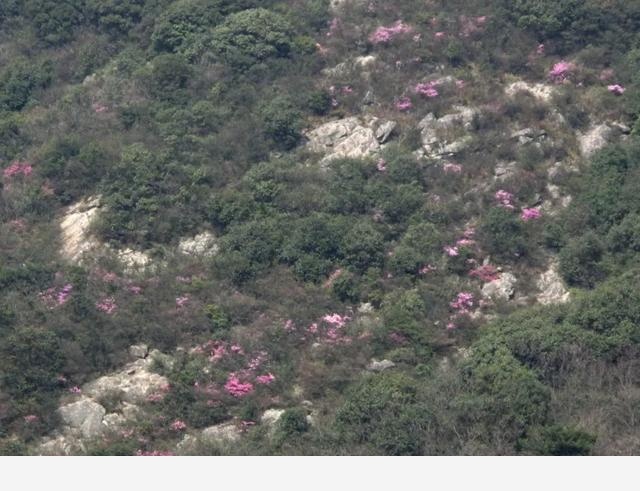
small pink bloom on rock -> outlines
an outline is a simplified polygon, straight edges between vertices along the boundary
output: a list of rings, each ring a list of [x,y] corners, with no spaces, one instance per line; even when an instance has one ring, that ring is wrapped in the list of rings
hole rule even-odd
[[[607,86],[607,90],[615,95],[623,95],[626,90],[626,88],[618,84],[613,84],[615,85],[611,85]]]
[[[257,377],[256,378],[257,383],[264,385],[268,385],[272,383],[276,378],[273,374],[269,373],[266,373],[268,374],[261,375]]]

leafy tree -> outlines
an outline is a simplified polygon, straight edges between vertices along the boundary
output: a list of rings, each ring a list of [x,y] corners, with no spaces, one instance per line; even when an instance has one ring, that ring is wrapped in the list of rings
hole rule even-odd
[[[85,19],[84,12],[84,0],[28,0],[26,6],[25,12],[31,20],[35,28],[36,34],[40,40],[49,45],[58,45],[63,44],[73,39],[77,27],[83,23]]]
[[[564,248],[560,251],[560,272],[567,282],[571,285],[592,288],[600,280],[604,278],[605,274],[601,261],[603,259],[604,249],[600,240],[593,232],[589,232],[578,238],[571,239]]]
[[[245,10],[228,16],[225,21],[214,29],[212,36],[211,49],[218,58],[236,70],[242,71],[256,64],[272,58],[287,57],[291,55],[293,44],[293,28],[286,19],[278,14],[262,8]]]
[[[526,254],[527,250],[527,245],[524,236],[524,230],[517,214],[509,210],[497,207],[492,209],[485,215],[479,228],[480,237],[488,251],[494,256],[503,260],[513,260]]]
[[[368,221],[360,221],[353,226],[346,234],[342,246],[342,252],[346,265],[351,269],[357,272],[363,272],[368,268],[382,266],[384,258],[384,240],[382,234]]]
[[[341,438],[347,442],[371,446],[375,451],[390,455],[416,455],[421,453],[424,435],[422,427],[426,418],[417,396],[418,391],[414,382],[404,375],[385,373],[363,379],[348,390],[345,403],[337,410],[335,424]]]
[[[105,31],[113,35],[125,34],[133,27],[141,21],[145,4],[145,0],[87,0],[87,10],[89,18]]]
[[[28,60],[17,59],[0,74],[0,110],[17,111],[23,109],[30,100],[35,91],[46,87],[51,83],[52,77],[52,65],[50,62],[38,63],[29,62]]]
[[[212,2],[200,0],[182,0],[174,3],[157,18],[151,38],[155,49],[160,52],[179,53],[190,59],[197,57],[205,48],[207,34],[211,28],[222,20],[218,7],[217,2]]]
[[[301,137],[302,122],[302,116],[300,112],[289,97],[283,96],[277,96],[261,106],[259,113],[262,119],[265,134],[272,140],[277,147],[283,150],[289,150],[296,146]]]

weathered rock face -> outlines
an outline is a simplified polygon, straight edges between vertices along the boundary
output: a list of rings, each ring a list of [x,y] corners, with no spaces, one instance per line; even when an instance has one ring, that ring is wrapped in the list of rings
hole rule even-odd
[[[151,258],[144,252],[128,249],[113,251],[105,244],[101,243],[96,237],[91,234],[91,227],[100,210],[100,196],[84,199],[69,207],[60,222],[61,239],[62,239],[61,255],[70,261],[78,263],[86,259],[87,255],[113,252],[129,271],[145,269],[151,262]]]
[[[201,439],[206,443],[211,443],[236,442],[241,436],[241,431],[234,423],[224,423],[223,424],[212,426],[204,429],[201,434]]]
[[[630,128],[618,123],[603,123],[591,126],[585,133],[578,133],[578,140],[581,153],[585,157],[589,157],[615,139],[630,132]]]
[[[137,345],[130,348],[130,355],[140,359],[125,366],[121,371],[100,378],[83,386],[82,395],[78,400],[61,406],[58,410],[62,423],[61,427],[48,437],[42,440],[36,449],[36,453],[43,455],[74,455],[84,452],[86,441],[100,437],[110,432],[119,430],[126,424],[137,419],[143,415],[143,411],[138,405],[146,400],[149,395],[162,391],[168,386],[168,379],[150,371],[153,361],[166,365],[172,362],[172,358],[155,350],[147,355],[148,348],[144,345]],[[111,413],[99,402],[107,398],[117,405]]]
[[[537,298],[538,302],[544,305],[555,304],[560,304],[568,302],[570,298],[570,293],[566,288],[562,279],[558,271],[558,263],[553,261],[545,272],[540,275],[537,282],[537,286],[540,291],[536,298]]]
[[[152,354],[149,358],[136,360],[136,361],[125,366],[122,371],[109,375],[101,377],[85,386],[83,392],[92,397],[98,399],[109,396],[113,394],[120,394],[123,401],[134,404],[139,404],[145,401],[149,395],[159,391],[164,387],[168,385],[168,380],[164,377],[150,370],[153,359]]]
[[[215,236],[209,232],[203,232],[191,238],[183,238],[179,243],[178,248],[178,252],[185,255],[210,257],[215,255],[219,249]]]
[[[394,362],[386,359],[379,361],[373,358],[370,363],[366,367],[368,371],[380,372],[394,367],[396,366]]]
[[[82,436],[86,438],[94,438],[102,434],[105,428],[102,423],[103,418],[106,413],[105,408],[90,398],[84,397],[76,402],[68,404],[59,408],[58,412],[64,424],[74,429],[79,430]]]
[[[381,121],[376,118],[372,118],[366,123],[356,117],[350,117],[326,123],[306,133],[308,140],[307,147],[311,152],[325,154],[320,163],[326,164],[336,159],[343,158],[362,158],[377,154],[380,150],[381,144],[389,139],[396,125],[394,121]]]
[[[284,414],[285,410],[283,409],[267,409],[262,415],[260,419],[261,423],[269,426],[273,426],[280,418]]]
[[[478,112],[476,109],[460,106],[454,106],[454,112],[437,119],[433,113],[429,114],[419,122],[418,127],[421,131],[421,135],[422,145],[426,156],[432,158],[440,158],[453,155],[467,148],[473,138],[467,133],[471,128],[472,121]]]
[[[519,93],[525,92],[530,94],[537,99],[543,102],[549,102],[553,96],[556,88],[554,86],[541,83],[533,83],[531,84],[524,81],[518,81],[510,84],[505,88],[505,94],[510,97],[514,97]]]
[[[514,162],[499,162],[496,166],[494,172],[494,180],[498,181],[502,181],[507,180],[515,176],[518,169],[517,162],[513,161]]]
[[[500,300],[510,300],[515,295],[515,287],[517,280],[513,274],[509,273],[502,273],[499,278],[484,285],[482,289],[482,296],[487,299]]]
[[[370,74],[377,61],[377,57],[373,55],[368,55],[366,56],[361,56],[344,61],[332,67],[326,68],[322,71],[323,75],[330,77],[345,77],[351,75],[361,75],[366,79]]]
[[[89,230],[91,225],[99,210],[99,197],[88,197],[69,207],[61,221],[60,225],[62,242],[61,254],[66,258],[75,262],[79,261],[85,253],[95,250],[99,246],[99,242],[95,238],[90,236]]]

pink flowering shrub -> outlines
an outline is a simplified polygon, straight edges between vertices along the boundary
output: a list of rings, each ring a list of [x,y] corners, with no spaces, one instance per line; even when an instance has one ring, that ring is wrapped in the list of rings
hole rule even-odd
[[[500,274],[494,266],[489,264],[485,264],[487,265],[480,266],[474,269],[469,272],[469,276],[479,279],[484,282],[490,282],[496,280],[500,277]]]
[[[186,423],[184,421],[180,420],[176,420],[171,423],[170,428],[174,431],[184,431],[187,427]]]
[[[256,377],[256,382],[263,385],[268,385],[272,383],[276,378],[273,374],[269,373],[262,375]]]
[[[411,101],[408,97],[404,96],[400,98],[395,102],[395,108],[400,111],[408,111],[412,109],[413,105]]]
[[[435,82],[429,82],[427,83],[419,83],[414,87],[414,91],[418,94],[425,96],[429,98],[433,98],[438,97],[439,93],[436,87],[439,85]]]
[[[30,414],[25,416],[24,415],[23,420],[26,422],[24,423],[31,424],[37,422],[39,419],[38,415]]]
[[[108,315],[113,314],[117,309],[117,305],[115,301],[112,297],[108,297],[96,302],[96,308],[100,311]]]
[[[560,61],[553,66],[548,75],[551,81],[557,84],[565,82],[568,78],[571,73],[575,68],[575,65],[572,63],[564,61]]]
[[[613,84],[615,85],[609,85],[607,86],[607,90],[615,95],[622,95],[626,91],[625,87],[618,84]]]
[[[450,257],[455,257],[459,255],[459,251],[458,247],[454,246],[445,246],[444,249],[445,254]]]
[[[31,164],[27,162],[13,161],[8,167],[3,170],[3,178],[8,179],[18,176],[28,177],[32,174],[33,168]]]
[[[64,305],[69,299],[71,295],[73,288],[72,284],[66,284],[61,288],[57,288],[53,287],[48,289],[44,292],[39,295],[41,299],[49,308],[53,308]]]
[[[82,392],[81,388],[77,386],[74,386],[70,388],[69,387],[68,391],[73,394],[81,394]]]
[[[450,303],[451,308],[457,311],[458,314],[464,314],[469,312],[474,305],[474,295],[471,293],[465,292],[461,292],[457,294],[456,299]]]
[[[494,197],[498,202],[498,206],[509,209],[514,209],[514,194],[504,190],[500,190],[495,193]]]
[[[180,296],[175,298],[176,306],[177,308],[181,308],[188,304],[190,300],[189,296],[185,295],[184,296]]]
[[[379,172],[384,172],[387,170],[386,167],[386,162],[383,158],[379,158],[377,162],[376,167]]]
[[[408,25],[399,20],[392,25],[388,27],[382,26],[378,27],[369,37],[370,42],[374,44],[388,43],[400,35],[412,32],[412,28]]]
[[[254,389],[253,385],[249,382],[241,382],[237,375],[234,373],[230,373],[227,381],[224,387],[227,392],[231,395],[237,398],[243,397],[251,393]]]
[[[542,215],[541,211],[537,208],[524,208],[521,213],[521,219],[525,221],[530,221],[539,219]]]

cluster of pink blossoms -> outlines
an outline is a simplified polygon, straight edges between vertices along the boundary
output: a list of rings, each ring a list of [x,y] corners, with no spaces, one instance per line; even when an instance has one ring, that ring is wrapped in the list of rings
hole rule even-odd
[[[379,158],[376,164],[376,167],[379,172],[384,172],[387,170],[386,167],[386,162],[383,158]]]
[[[487,16],[483,16],[475,17],[470,18],[465,16],[460,16],[461,29],[460,34],[463,37],[468,37],[477,32],[481,31],[485,27],[487,19]]]
[[[500,190],[495,193],[494,197],[498,202],[498,206],[509,209],[514,209],[514,203],[513,205],[514,198],[514,194],[504,190]]]
[[[112,297],[107,297],[95,303],[97,309],[106,314],[109,315],[113,314],[117,309],[117,305],[115,301]]]
[[[467,314],[474,305],[474,294],[466,292],[461,292],[457,294],[457,295],[455,300],[450,303],[451,308],[457,311],[458,314]]]
[[[37,415],[31,414],[23,417],[24,422],[30,424],[37,422],[39,419],[39,417]]]
[[[254,389],[253,383],[248,382],[241,382],[237,375],[234,373],[230,373],[227,381],[224,387],[227,392],[233,396],[238,398],[243,397],[251,393]]]
[[[58,306],[64,305],[69,299],[71,295],[73,289],[73,285],[69,284],[65,284],[62,288],[58,288],[52,287],[43,292],[39,295],[43,302],[50,308],[54,308]]]
[[[387,43],[389,42],[398,36],[412,31],[412,28],[408,25],[399,20],[389,27],[381,26],[374,31],[369,38],[370,42],[374,44]]]
[[[410,98],[403,96],[398,99],[395,103],[395,108],[400,111],[408,111],[412,109],[413,105]]]
[[[73,394],[81,394],[82,392],[81,388],[77,386],[74,386],[70,388],[69,387],[68,391]]]
[[[445,254],[450,257],[454,257],[459,256],[459,248],[455,246],[445,246],[444,249]]]
[[[525,221],[530,221],[539,219],[542,215],[541,211],[537,208],[523,208],[522,212],[521,213],[521,219]]]
[[[177,419],[171,423],[170,428],[174,431],[184,431],[187,427],[186,423],[184,421]]]
[[[183,295],[185,296],[180,296],[175,298],[176,306],[177,308],[181,308],[185,306],[185,305],[189,303],[190,299],[188,295]]]
[[[33,168],[31,164],[27,162],[13,161],[8,167],[3,170],[3,176],[6,180],[20,175],[26,177],[30,176],[33,172]]]
[[[266,374],[257,376],[256,378],[256,382],[263,385],[268,385],[272,383],[276,378],[273,374],[269,373]]]
[[[496,280],[500,277],[500,273],[498,271],[494,266],[490,264],[486,264],[478,267],[474,269],[469,272],[469,276],[479,279],[484,282],[490,282]]]
[[[445,162],[443,165],[443,171],[446,173],[458,174],[462,173],[464,167],[460,164],[452,162]]]
[[[565,82],[571,73],[575,69],[575,65],[572,63],[564,61],[560,61],[553,66],[549,73],[549,77],[552,82],[559,84]]]
[[[612,84],[614,85],[609,85],[607,86],[607,90],[615,95],[622,95],[626,91],[625,87],[618,84]]]
[[[417,84],[414,88],[414,91],[418,94],[425,96],[429,98],[433,98],[438,97],[439,93],[436,87],[440,84],[436,81],[431,81],[433,82],[421,83]]]

